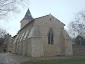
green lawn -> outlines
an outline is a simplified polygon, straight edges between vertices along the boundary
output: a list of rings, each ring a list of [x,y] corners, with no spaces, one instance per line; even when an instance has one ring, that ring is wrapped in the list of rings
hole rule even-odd
[[[52,60],[46,60],[34,61],[30,61],[22,63],[23,64],[85,64],[85,58],[72,58],[68,59],[64,59]]]

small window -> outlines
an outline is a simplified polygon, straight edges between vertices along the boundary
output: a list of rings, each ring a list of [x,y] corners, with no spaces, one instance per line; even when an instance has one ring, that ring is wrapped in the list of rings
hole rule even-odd
[[[25,34],[23,38],[23,40],[25,40],[29,32],[29,29]]]
[[[53,30],[51,29],[48,34],[48,44],[53,44],[54,41]]]

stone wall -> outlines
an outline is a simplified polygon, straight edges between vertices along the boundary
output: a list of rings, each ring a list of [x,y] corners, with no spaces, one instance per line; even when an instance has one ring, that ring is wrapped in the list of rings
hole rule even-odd
[[[42,18],[35,19],[34,26],[34,27],[39,26],[40,30],[39,30],[41,34],[42,38],[43,48],[43,56],[52,56],[61,55],[65,55],[65,44],[63,34],[61,33],[63,29],[64,31],[64,24],[62,23],[52,16],[51,17],[51,21],[49,16],[45,16]],[[54,36],[53,37],[54,39],[53,44],[48,44],[48,35],[51,28],[53,31]]]
[[[30,56],[35,57],[39,57],[43,56],[43,47],[42,38],[33,38],[31,39],[32,43],[31,41],[32,47],[32,54],[31,52],[32,55]]]
[[[85,56],[85,46],[73,46],[73,55],[76,56]]]
[[[66,39],[65,42],[65,55],[68,56],[69,56],[73,55],[72,44],[72,43],[71,39]]]
[[[21,22],[21,28],[22,28],[31,20],[27,19],[22,19]]]

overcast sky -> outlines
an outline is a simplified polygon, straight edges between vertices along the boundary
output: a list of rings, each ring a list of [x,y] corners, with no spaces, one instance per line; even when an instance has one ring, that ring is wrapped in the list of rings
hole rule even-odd
[[[51,14],[61,21],[65,24],[66,24],[66,27],[69,23],[70,22],[73,20],[74,20],[75,15],[80,11],[83,10],[85,10],[85,0],[30,0],[30,4],[29,5],[25,7],[25,10],[24,8],[20,14],[19,13],[13,16],[9,16],[11,17],[7,20],[4,21],[9,21],[9,23],[4,22],[6,23],[3,22],[3,21],[0,22],[0,26],[7,30],[7,32],[9,32],[12,36],[16,34],[20,28],[20,21],[24,16],[28,7],[29,7],[31,13],[34,18],[35,18],[46,15],[51,13]]]

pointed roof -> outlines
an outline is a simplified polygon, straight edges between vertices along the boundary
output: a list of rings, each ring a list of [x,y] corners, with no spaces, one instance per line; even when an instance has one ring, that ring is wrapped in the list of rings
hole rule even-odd
[[[32,15],[31,14],[29,9],[28,9],[24,17],[24,18],[29,19],[33,19]]]

